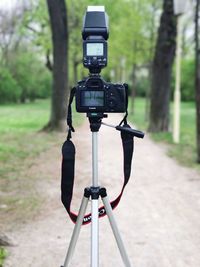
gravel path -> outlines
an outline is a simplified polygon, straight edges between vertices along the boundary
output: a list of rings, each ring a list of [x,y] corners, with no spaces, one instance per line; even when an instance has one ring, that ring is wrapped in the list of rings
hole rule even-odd
[[[133,267],[200,267],[200,175],[193,170],[180,166],[166,155],[164,147],[154,143],[146,136],[144,140],[136,140],[133,163],[132,176],[119,205],[114,214]],[[60,267],[63,263],[72,231],[73,225],[60,201],[60,148],[58,147],[41,156],[34,170],[36,174],[41,177],[41,181],[37,186],[40,191],[48,197],[46,205],[36,219],[20,228],[14,229],[8,235],[14,240],[16,245],[8,249],[10,254],[4,267]],[[111,199],[119,193],[122,182],[122,153],[120,140],[118,132],[102,125],[99,135],[99,179],[101,184],[106,187]],[[76,171],[76,179],[73,202],[74,211],[78,209],[84,187],[90,185],[91,169],[91,135],[87,122],[77,132],[73,138],[77,148]],[[107,217],[100,220],[100,267],[119,267],[123,266]],[[83,226],[81,232],[71,266],[81,267],[90,266],[90,226]],[[117,115],[111,115],[112,119],[106,119],[106,122],[118,123],[119,119]],[[45,175],[49,175],[49,179],[42,179]]]

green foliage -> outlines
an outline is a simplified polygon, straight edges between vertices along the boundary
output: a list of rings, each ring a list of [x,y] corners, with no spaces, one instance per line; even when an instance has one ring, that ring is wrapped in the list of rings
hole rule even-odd
[[[114,76],[112,79],[116,81],[120,81],[122,77],[121,76],[123,61],[125,64],[126,76],[132,75],[132,64],[141,65],[148,63],[152,58],[152,53],[155,40],[156,25],[159,23],[155,19],[159,16],[158,12],[153,12],[153,8],[158,9],[162,5],[155,0],[148,1],[144,0],[91,0],[89,4],[92,5],[104,5],[109,16],[109,26],[110,36],[108,42],[108,67],[102,71],[103,76],[110,77],[110,72],[114,70]],[[84,0],[77,1],[69,0],[67,2],[68,6],[70,38],[70,79],[73,83],[73,66],[74,62],[78,62],[83,70],[82,61],[82,40],[81,36],[82,24],[82,19],[88,5],[88,1]],[[79,79],[81,79],[81,72],[79,70]]]
[[[186,59],[182,61],[182,75],[181,86],[182,100],[185,101],[193,101],[195,98],[195,83],[194,79],[195,75],[195,63],[193,59]]]
[[[194,81],[195,73],[195,64],[194,59],[190,58],[186,58],[182,60],[181,65],[181,100],[185,102],[192,101],[196,100],[195,99],[195,79]],[[172,89],[172,100],[173,98],[173,93],[175,89],[175,71],[176,73],[175,67],[176,67],[174,63],[172,82],[171,81]]]
[[[50,96],[51,90],[51,76],[49,72],[42,63],[37,57],[34,53],[26,50],[21,50],[16,53],[10,51],[10,57],[9,62],[7,67],[2,66],[0,72],[0,103],[13,102],[24,102],[27,100],[33,101],[37,98],[46,98]]]
[[[5,68],[1,68],[0,71],[0,103],[11,102],[17,102],[18,99],[21,93],[21,89],[18,84],[16,80],[13,77],[9,69]]]
[[[49,72],[42,63],[36,56],[32,54],[28,51],[26,52],[24,51],[23,53],[19,53],[15,59],[15,63],[14,61],[13,64],[16,70],[15,72],[16,78],[22,90],[21,100],[23,100],[23,98],[31,100],[31,101],[37,98],[46,98],[50,96],[51,90],[51,76]]]
[[[7,253],[5,249],[1,247],[0,248],[0,267],[4,267],[3,266],[4,261],[7,256]]]
[[[46,1],[42,0],[29,0],[29,7],[25,12],[23,17],[23,21],[20,28],[20,34],[23,35],[28,36],[31,41],[32,45],[34,44],[36,47],[40,47],[42,51],[45,55],[47,51],[52,49],[51,38],[51,30],[49,26],[49,20],[47,6]]]
[[[122,81],[122,69],[125,68],[126,72],[126,78],[131,80],[133,63],[138,66],[147,64],[152,59],[155,40],[156,26],[159,24],[157,19],[160,14],[156,11],[160,9],[161,3],[154,0],[149,1],[145,0],[91,0],[89,4],[92,5],[104,5],[109,16],[109,25],[110,37],[108,43],[108,67],[103,70],[103,76],[110,78],[111,74],[111,70],[114,74],[113,81]],[[88,71],[82,66],[82,39],[81,34],[83,17],[89,2],[85,0],[76,1],[70,0],[66,0],[68,15],[69,45],[69,84],[73,85],[76,79],[80,80],[84,76],[88,75]],[[23,22],[20,28],[20,35],[29,36],[29,39],[34,46],[39,46],[44,58],[44,56],[49,55],[49,59],[52,60],[52,47],[50,27],[46,1],[40,0],[30,0],[30,8],[27,9],[24,14]]]
[[[137,80],[136,89],[136,93],[138,97],[145,97],[146,95],[146,93],[149,89],[150,91],[150,82],[148,76],[144,75],[140,75],[142,76],[138,76]]]
[[[126,79],[131,86],[133,74],[133,64],[137,68],[143,66],[148,66],[152,60],[155,46],[155,42],[160,13],[161,11],[162,1],[150,0],[91,0],[89,5],[104,5],[109,16],[109,24],[110,36],[108,42],[108,67],[103,70],[102,75],[109,80],[111,79],[111,70],[114,75],[111,81],[122,81],[122,71],[125,67]],[[52,62],[52,48],[51,33],[47,8],[46,1],[40,0],[31,0],[27,8],[22,15],[16,34],[19,35],[22,41],[18,46],[13,44],[9,47],[16,47],[8,53],[8,62],[10,75],[17,83],[15,92],[18,95],[10,98],[15,100],[20,95],[20,100],[28,99],[33,100],[38,97],[45,97],[50,95],[51,89],[51,74],[47,72],[44,65],[47,55]],[[88,72],[82,65],[82,40],[81,33],[83,16],[88,5],[88,1],[84,0],[75,1],[71,0],[66,0],[68,15],[69,43],[69,73],[70,85],[74,85],[76,75],[75,74],[76,70],[79,81],[83,76],[87,76]],[[183,100],[190,100],[194,99],[193,81],[194,64],[188,60],[183,62],[182,66],[183,70],[182,81],[182,94]],[[137,92],[139,96],[144,96],[146,91],[149,87],[148,79],[141,77],[140,72],[135,72],[136,78]]]
[[[40,1],[38,6],[34,0],[31,0],[25,9],[19,5],[16,13],[13,11],[12,15],[7,16],[5,21],[1,18],[3,23],[0,27],[2,37],[0,51],[0,103],[17,102],[25,102],[26,100],[33,101],[37,98],[46,98],[50,96],[51,92],[51,74],[47,69],[43,60],[46,49],[50,49],[52,43],[46,41],[50,34],[50,29],[47,22],[47,9],[44,1]],[[43,56],[40,55],[42,51]]]

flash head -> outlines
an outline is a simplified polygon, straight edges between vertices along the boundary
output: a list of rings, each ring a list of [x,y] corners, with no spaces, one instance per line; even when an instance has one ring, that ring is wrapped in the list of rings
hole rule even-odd
[[[88,37],[95,36],[103,37],[104,40],[107,40],[109,36],[108,20],[108,16],[106,12],[105,11],[105,7],[103,6],[88,6],[86,13],[83,20],[83,25],[82,36],[83,40],[86,40]]]

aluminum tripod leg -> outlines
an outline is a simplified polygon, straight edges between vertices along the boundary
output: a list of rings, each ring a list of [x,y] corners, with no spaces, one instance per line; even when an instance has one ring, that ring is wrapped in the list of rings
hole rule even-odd
[[[98,205],[98,199],[92,199],[92,214],[91,231],[91,267],[99,267],[99,222]]]
[[[88,204],[89,198],[88,198],[84,196],[82,200],[78,216],[73,232],[69,246],[66,258],[63,267],[68,267],[71,259],[73,255],[74,251],[79,235],[82,224],[86,210]]]
[[[98,198],[93,198],[93,195],[92,197],[92,213],[91,232],[91,267],[99,267],[99,224],[98,205]],[[98,190],[99,190],[98,179],[98,132],[92,132],[92,186]]]
[[[120,252],[122,259],[126,267],[131,267],[131,265],[126,252],[124,245],[122,240],[116,223],[111,206],[107,196],[106,197],[102,197],[102,199],[107,215],[109,219],[110,224],[114,235]]]

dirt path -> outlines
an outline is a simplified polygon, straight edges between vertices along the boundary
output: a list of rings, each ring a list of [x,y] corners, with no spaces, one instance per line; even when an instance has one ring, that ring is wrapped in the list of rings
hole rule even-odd
[[[164,148],[154,143],[146,136],[144,140],[136,140],[132,174],[131,180],[126,189],[118,208],[114,212],[121,233],[133,266],[142,267],[200,267],[200,175],[193,170],[179,166],[175,161],[166,156]],[[8,234],[15,242],[16,246],[9,249],[10,255],[5,263],[5,267],[60,267],[63,263],[73,227],[60,201],[60,147],[55,147],[47,154],[42,155],[34,169],[36,175],[41,176],[41,181],[36,188],[47,196],[48,200],[39,216],[33,221],[18,229],[14,229]],[[102,125],[99,136],[99,175],[101,184],[107,187],[110,198],[116,197],[122,183],[122,156],[120,139],[118,132]],[[91,137],[87,122],[76,134],[74,140],[77,146],[76,181],[74,192],[73,207],[77,211],[84,187],[90,185],[91,169]],[[100,220],[100,267],[123,267],[107,218]],[[84,226],[82,230],[71,266],[82,267],[89,266],[90,258],[90,226]],[[118,117],[112,116],[112,121],[118,122]],[[42,179],[43,175],[48,175],[49,179]]]

